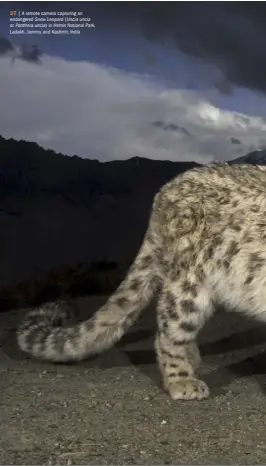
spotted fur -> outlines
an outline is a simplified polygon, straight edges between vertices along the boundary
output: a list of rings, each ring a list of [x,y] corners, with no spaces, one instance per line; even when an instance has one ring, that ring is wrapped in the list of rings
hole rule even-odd
[[[35,357],[53,361],[79,360],[107,349],[116,343],[133,323],[156,292],[158,296],[157,315],[158,328],[155,345],[157,357],[165,388],[173,399],[202,399],[208,397],[209,390],[205,382],[199,379],[196,374],[200,361],[200,355],[196,340],[199,331],[212,314],[216,304],[254,316],[262,321],[266,321],[266,167],[246,165],[229,165],[224,163],[199,167],[186,172],[166,184],[155,197],[146,234],[141,248],[125,279],[103,307],[89,320],[72,326],[63,321],[68,314],[64,304],[51,303],[30,312],[18,330],[18,342],[21,349]]]

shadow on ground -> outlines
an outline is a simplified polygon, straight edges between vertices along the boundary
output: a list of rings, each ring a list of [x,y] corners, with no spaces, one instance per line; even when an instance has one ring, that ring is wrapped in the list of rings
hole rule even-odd
[[[252,376],[257,378],[261,389],[265,394],[266,352],[266,325],[259,325],[254,321],[236,313],[224,312],[220,310],[216,315],[206,326],[200,339],[200,348],[203,360],[213,358],[216,362],[216,367],[205,374],[204,378],[212,388],[213,396],[217,396],[224,392],[234,379]],[[109,356],[105,353],[101,355],[80,363],[79,366],[89,367],[90,365],[104,369],[114,367],[139,366],[140,370],[158,383],[159,379],[158,370],[154,370],[156,358],[153,346],[154,335],[156,330],[154,303],[144,312],[139,322],[122,339],[116,346],[116,348],[109,351]],[[15,331],[20,318],[19,311],[15,311],[13,315],[12,322],[0,343],[4,352],[10,359],[18,361],[28,359],[18,348],[16,342]],[[106,298],[102,297],[77,300],[75,305],[77,318],[80,321],[90,317]],[[37,361],[30,360],[31,364],[48,364]],[[8,313],[4,314],[8,321]]]

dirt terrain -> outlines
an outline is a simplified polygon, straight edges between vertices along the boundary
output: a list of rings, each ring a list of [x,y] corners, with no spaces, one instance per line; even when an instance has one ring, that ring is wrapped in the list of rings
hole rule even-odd
[[[265,389],[266,371],[266,325],[247,320],[239,315],[228,313],[218,313],[206,327],[201,336],[201,350],[203,355],[202,376],[212,390],[211,399],[199,402],[173,402],[162,389],[153,349],[154,319],[153,304],[117,347],[93,360],[74,365],[53,365],[30,360],[18,350],[15,339],[15,329],[24,311],[14,311],[0,314],[1,323],[0,330],[0,410],[1,414],[0,433],[0,464],[230,464],[266,464],[266,393]],[[107,297],[94,297],[78,301],[81,319],[93,313]]]

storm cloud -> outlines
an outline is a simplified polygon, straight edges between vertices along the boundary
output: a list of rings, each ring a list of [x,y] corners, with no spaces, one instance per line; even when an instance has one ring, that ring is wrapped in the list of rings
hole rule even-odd
[[[3,36],[0,36],[0,56],[10,56],[13,60],[18,59],[34,63],[41,63],[41,59],[42,53],[38,46],[36,45],[23,44],[19,46],[14,46],[10,40]]]
[[[107,21],[120,25],[121,34],[128,27],[139,28],[142,34],[151,42],[173,45],[185,54],[201,60],[218,68],[222,74],[214,83],[221,92],[230,93],[233,86],[244,87],[266,93],[266,87],[266,6],[265,2],[126,2],[97,2],[92,2],[89,8],[93,13],[99,23]]]
[[[6,38],[2,36],[0,36],[0,55],[5,55],[12,51],[14,48],[11,42]]]

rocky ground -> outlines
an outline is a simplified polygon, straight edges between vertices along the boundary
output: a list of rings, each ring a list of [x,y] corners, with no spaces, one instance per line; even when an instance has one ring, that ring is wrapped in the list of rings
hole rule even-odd
[[[219,313],[207,326],[201,336],[201,350],[203,355],[202,376],[213,391],[209,400],[198,402],[188,402],[172,401],[162,389],[153,349],[154,315],[152,306],[138,323],[117,347],[92,361],[87,361],[77,365],[51,365],[27,359],[18,349],[15,340],[15,329],[24,311],[17,311],[0,314],[1,323],[0,330],[0,410],[1,414],[0,433],[0,464],[220,464],[266,464],[266,411],[265,372],[266,326],[230,313]],[[94,297],[87,300],[79,300],[81,319],[93,312],[106,298]]]

